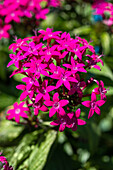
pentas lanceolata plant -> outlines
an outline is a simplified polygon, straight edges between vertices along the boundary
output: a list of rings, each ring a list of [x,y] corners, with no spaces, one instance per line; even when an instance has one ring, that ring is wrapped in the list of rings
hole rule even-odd
[[[0,1],[0,40],[3,36],[3,38],[9,38],[9,34],[8,32],[13,26],[13,22],[18,23],[19,23],[23,22],[25,18],[29,18],[27,19],[33,18],[34,15],[37,22],[34,24],[39,24],[39,21],[42,19],[46,19],[46,13],[47,15],[49,11],[49,7],[57,7],[61,5],[60,0],[2,0],[4,1]],[[45,5],[42,4],[44,3]]]
[[[2,168],[4,170],[13,170],[13,167],[11,166],[9,166],[9,164],[6,158],[7,157],[1,156],[2,154],[0,151],[0,164],[1,162],[0,170]],[[1,168],[1,166],[2,166],[2,167]]]
[[[27,122],[32,125],[38,126],[42,122],[40,119],[41,115],[45,112],[49,112],[49,117],[53,119],[53,120],[50,124],[55,126],[59,126],[59,131],[63,131],[66,127],[71,128],[74,132],[77,128],[77,125],[83,125],[87,123],[79,118],[81,114],[80,106],[83,105],[89,108],[88,118],[92,117],[94,113],[100,115],[100,108],[106,101],[106,96],[107,90],[104,86],[103,81],[97,81],[92,76],[89,80],[84,77],[87,76],[87,71],[92,68],[96,69],[101,70],[97,64],[100,62],[103,66],[103,62],[101,59],[101,54],[99,57],[95,52],[94,47],[87,42],[86,40],[79,37],[71,38],[69,33],[59,31],[53,32],[53,30],[47,27],[46,31],[42,30],[38,31],[40,35],[21,39],[17,39],[16,42],[10,45],[9,48],[13,50],[13,54],[10,54],[11,61],[9,62],[8,67],[11,65],[15,65],[16,69],[14,71],[11,75],[11,77],[16,74],[20,73],[25,76],[22,80],[24,84],[17,85],[16,88],[23,91],[22,92],[19,100],[23,102],[19,104],[17,102],[12,106],[14,107],[7,112],[7,119],[14,120],[18,123],[23,123]],[[92,94],[86,94],[85,92],[87,88],[91,83],[96,83],[97,87],[93,89]],[[91,100],[85,102],[85,97],[91,96]]]
[[[94,12],[93,11],[94,17],[97,21],[98,20],[103,20],[103,23],[109,26],[113,25],[113,4],[103,0],[94,0],[94,3],[92,4],[92,8]]]

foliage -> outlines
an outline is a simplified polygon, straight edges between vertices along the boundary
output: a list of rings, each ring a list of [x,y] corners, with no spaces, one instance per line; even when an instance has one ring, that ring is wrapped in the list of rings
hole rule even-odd
[[[19,102],[19,98],[20,92],[14,87],[20,83],[21,83],[21,75],[9,79],[9,76],[15,68],[12,65],[10,68],[6,69],[9,59],[8,54],[9,56],[8,46],[13,43],[13,35],[15,35],[19,38],[25,38],[23,37],[33,36],[32,27],[32,23],[25,25],[21,23],[19,28],[18,25],[13,23],[15,28],[13,33],[12,31],[10,40],[4,39],[0,40],[0,150],[7,159],[10,165],[11,165],[17,170],[37,169],[42,170],[49,170],[66,169],[75,170],[79,169],[86,170],[98,170],[100,169],[105,170],[107,169],[112,170],[113,164],[113,117],[113,55],[113,26],[108,26],[104,24],[101,20],[96,21],[93,15],[91,6],[94,1],[84,0],[64,0],[60,8],[51,8],[50,12],[47,16],[47,19],[41,22],[39,26],[35,29],[42,29],[46,30],[47,27],[53,27],[54,31],[58,31],[69,32],[74,39],[76,35],[84,38],[88,41],[92,41],[91,45],[95,46],[95,49],[98,55],[104,54],[103,59],[104,65],[102,69],[101,67],[101,72],[93,68],[93,69],[88,72],[87,79],[90,77],[95,77],[98,81],[102,80],[104,82],[106,89],[109,88],[107,95],[107,102],[101,108],[101,116],[96,115],[88,120],[87,119],[89,109],[82,106],[81,110],[82,110],[81,114],[87,121],[87,126],[79,126],[78,130],[74,132],[67,128],[64,132],[57,132],[58,128],[57,127],[53,128],[49,126],[48,119],[46,122],[42,122],[42,126],[37,128],[29,128],[27,125],[21,126],[7,120],[5,120],[6,113],[8,109],[11,109],[11,105],[15,102]],[[87,89],[86,93],[91,93],[93,89],[97,87],[95,84]],[[113,2],[109,0],[109,2]]]

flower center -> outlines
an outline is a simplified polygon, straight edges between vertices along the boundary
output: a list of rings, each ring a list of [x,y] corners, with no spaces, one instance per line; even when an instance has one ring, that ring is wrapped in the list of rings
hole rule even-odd
[[[92,104],[91,102],[91,106],[94,110],[96,106],[95,102],[94,101]]]
[[[15,112],[17,114],[21,113],[20,112],[20,109],[16,109]]]
[[[16,15],[13,13],[11,13],[11,16],[14,17]]]
[[[73,70],[77,70],[77,67],[73,67]]]
[[[55,102],[53,106],[54,106],[55,109],[58,109],[60,105],[60,103],[59,102]]]
[[[31,78],[29,81],[30,84],[33,84],[34,82]]]
[[[62,77],[63,82],[64,81],[68,78],[64,75]]]
[[[3,34],[4,31],[1,29],[0,32],[0,34]]]
[[[60,121],[61,124],[65,125],[66,124],[66,120],[63,118],[61,118]]]
[[[51,55],[51,52],[49,51],[47,51],[47,55]]]

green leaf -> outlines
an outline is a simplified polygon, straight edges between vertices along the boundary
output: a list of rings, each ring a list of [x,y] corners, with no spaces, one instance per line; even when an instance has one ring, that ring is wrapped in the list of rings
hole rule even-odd
[[[97,70],[98,69],[93,68],[88,72],[90,72],[94,74],[100,75],[110,78],[113,82],[113,74],[111,70],[105,62],[104,61],[104,66],[101,66],[101,64],[97,64],[101,67],[101,71]]]
[[[12,141],[18,137],[21,132],[22,132],[23,128],[18,126],[15,126],[15,123],[11,122],[8,120],[2,120],[0,124],[0,146],[4,146],[7,145]]]
[[[0,95],[0,108],[1,110],[6,107],[13,104],[15,100],[15,97],[12,96],[1,92]]]
[[[101,35],[101,42],[104,52],[105,56],[106,55],[110,52],[110,37],[109,33],[105,32],[104,31]]]
[[[85,25],[87,26],[84,26],[77,28],[73,30],[73,33],[78,35],[85,34],[89,34],[90,33],[92,29],[91,26]]]
[[[55,140],[56,136],[56,131],[52,130],[48,131],[43,137],[42,139],[41,137],[41,142],[39,146],[39,143],[36,145],[32,153],[31,153],[28,163],[29,161],[29,169],[32,170],[42,170],[44,166],[47,159],[48,154],[50,149],[52,145]]]
[[[40,131],[35,131],[25,135],[24,136],[20,142],[19,146],[16,148],[15,153],[14,153],[12,158],[11,159],[10,163],[14,168],[15,170],[19,169],[18,168],[23,162],[25,160],[28,158],[33,148],[32,145],[34,145],[35,141],[37,141],[37,138],[40,133],[42,134],[43,132],[43,130],[38,130]]]

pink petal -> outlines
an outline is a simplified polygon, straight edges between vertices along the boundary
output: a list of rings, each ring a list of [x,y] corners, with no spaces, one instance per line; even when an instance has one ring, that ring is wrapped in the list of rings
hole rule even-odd
[[[99,94],[99,87],[98,87],[94,89],[93,88],[93,92],[96,94]]]
[[[93,67],[99,70],[101,70],[100,66],[96,65],[93,66]]]
[[[62,107],[68,104],[70,102],[67,100],[61,100],[59,101],[60,105],[61,107],[62,105]]]
[[[53,100],[54,102],[58,102],[59,100],[59,94],[57,93],[56,92],[53,96]]]
[[[59,80],[56,85],[56,88],[58,88],[62,85],[63,81],[61,80]]]
[[[25,113],[23,112],[19,115],[25,118],[28,118],[28,115]]]
[[[53,91],[56,87],[54,86],[48,86],[46,89],[47,92]]]
[[[70,112],[72,113],[68,113],[67,115],[71,120],[73,118],[74,114],[74,112]]]
[[[82,102],[83,105],[90,108],[91,102],[92,101],[86,101]]]
[[[36,96],[35,101],[36,103],[44,96],[40,93]]]
[[[41,111],[46,112],[49,110],[44,104],[40,109]]]
[[[102,80],[100,80],[100,83],[103,88],[104,86],[104,84]]]
[[[14,61],[10,61],[7,66],[8,67],[12,65],[13,63],[14,65]]]
[[[69,81],[73,82],[78,83],[78,79],[77,81],[76,79],[72,77],[68,77],[68,81]]]
[[[54,102],[52,101],[48,101],[50,100],[46,101],[43,103],[47,106],[53,106]]]
[[[96,103],[99,107],[103,105],[105,102],[104,100],[100,100],[96,102]]]
[[[39,110],[40,109],[36,108],[34,110],[34,115],[36,115],[37,116],[39,112]]]
[[[19,114],[18,117],[16,114],[15,119],[15,120],[18,124],[20,120]]]
[[[27,90],[26,92],[25,90],[20,96],[20,101],[24,100],[27,96],[28,94]]]
[[[48,93],[44,94],[46,95],[43,95],[44,100],[50,100],[50,97]]]
[[[59,113],[59,115],[64,116],[66,114],[63,108],[61,106],[58,111]]]
[[[87,123],[83,120],[79,119],[77,119],[78,123],[78,125],[85,125]]]
[[[64,86],[69,90],[70,90],[70,83],[67,81],[62,81],[64,82]]]
[[[56,120],[52,122],[49,124],[56,126],[60,125],[59,124],[59,120]]]
[[[25,90],[25,88],[26,86],[21,84],[19,85],[17,85],[16,88],[20,90]]]
[[[18,103],[16,101],[13,105],[15,109],[18,107]]]
[[[91,101],[96,101],[96,94],[92,92],[91,97]]]
[[[62,123],[61,125],[60,123],[59,130],[60,132],[64,131],[64,130],[66,126],[66,125]]]
[[[56,109],[55,109],[52,107],[49,112],[49,117],[51,117],[56,113]]]
[[[81,112],[80,108],[78,108],[75,113],[77,118],[79,117]]]
[[[97,106],[95,109],[95,111],[99,116],[101,114],[100,110]]]
[[[94,112],[94,109],[91,108],[89,112],[88,119],[93,116]]]

